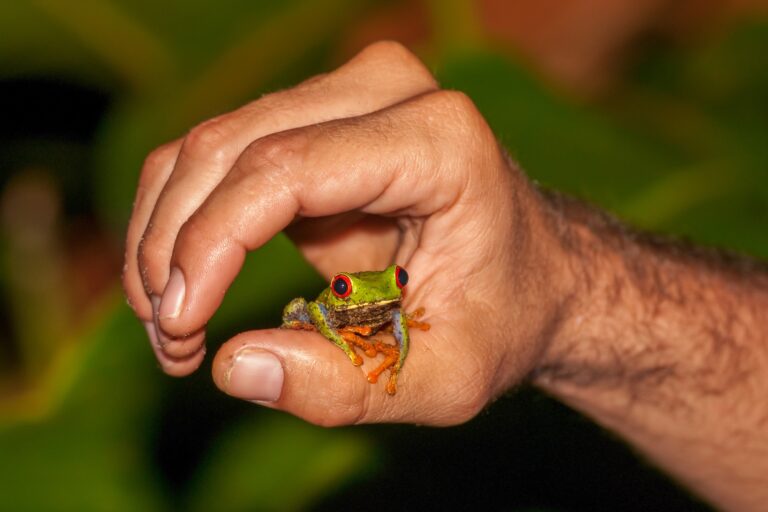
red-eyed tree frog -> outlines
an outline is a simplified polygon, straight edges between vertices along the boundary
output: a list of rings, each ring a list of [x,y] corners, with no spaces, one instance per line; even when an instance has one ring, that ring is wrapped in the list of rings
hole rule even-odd
[[[342,272],[332,278],[330,286],[321,292],[315,301],[308,302],[303,298],[294,299],[284,308],[282,328],[316,330],[344,351],[355,366],[360,366],[364,360],[355,352],[354,346],[361,348],[368,357],[376,357],[378,353],[384,354],[385,359],[377,368],[368,373],[368,382],[376,383],[380,374],[389,368],[390,377],[385,389],[391,396],[396,393],[398,376],[409,350],[409,326],[429,330],[429,324],[415,320],[424,313],[422,308],[408,316],[401,309],[403,290],[408,282],[408,274],[402,267],[392,265],[385,270],[350,273]],[[365,339],[382,330],[391,331],[398,345],[390,345],[374,339]]]

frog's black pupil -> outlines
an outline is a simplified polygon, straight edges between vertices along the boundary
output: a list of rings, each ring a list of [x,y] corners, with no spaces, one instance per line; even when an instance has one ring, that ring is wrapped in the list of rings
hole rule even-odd
[[[342,296],[346,294],[348,289],[348,285],[346,281],[341,278],[337,278],[333,284],[333,288],[337,295]]]
[[[399,271],[397,277],[399,283],[401,287],[405,287],[408,282],[409,277],[407,272],[403,268],[399,268]]]

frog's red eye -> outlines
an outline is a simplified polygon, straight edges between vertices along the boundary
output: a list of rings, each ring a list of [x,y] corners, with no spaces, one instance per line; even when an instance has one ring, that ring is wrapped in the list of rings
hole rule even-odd
[[[335,296],[339,298],[345,298],[351,294],[352,290],[352,285],[350,280],[348,276],[340,274],[333,278],[331,285],[331,289]]]
[[[408,273],[402,267],[396,266],[395,271],[396,283],[398,288],[402,289],[407,285],[409,278]]]

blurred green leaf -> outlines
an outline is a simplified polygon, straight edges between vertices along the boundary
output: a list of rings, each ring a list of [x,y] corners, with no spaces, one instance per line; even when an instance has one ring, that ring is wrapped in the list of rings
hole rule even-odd
[[[77,9],[73,9],[71,3],[60,0],[29,0],[33,6],[64,29],[90,53],[97,56],[132,90],[141,92],[150,90],[158,84],[167,82],[175,73],[174,63],[170,52],[154,34],[147,30],[145,26],[122,9],[119,4],[111,0],[81,0]]]
[[[150,424],[145,420],[155,414],[159,373],[155,367],[140,324],[120,300],[111,302],[108,313],[74,346],[74,352],[63,354],[59,364],[53,368],[49,378],[37,383],[45,388],[40,395],[30,395],[29,402],[15,411],[1,411],[0,420],[0,494],[2,506],[18,510],[163,510],[163,499],[145,447]]]
[[[626,116],[604,113],[568,102],[532,79],[529,74],[505,58],[486,52],[465,52],[449,56],[438,70],[443,85],[468,92],[496,133],[531,177],[549,186],[562,189],[597,202],[639,226],[685,235],[701,242],[729,247],[768,257],[768,242],[763,232],[768,220],[766,204],[768,200],[768,145],[768,115],[755,117],[752,109],[745,108],[740,115],[727,109],[712,109],[703,100],[672,111],[689,117],[676,126],[685,130],[691,125],[700,129],[681,136],[669,131],[651,133],[643,129],[643,124],[631,124]],[[726,88],[734,98],[744,96],[753,99],[756,110],[765,103],[768,87],[761,91],[743,90],[732,84]],[[768,37],[750,37],[752,56],[768,52]],[[668,118],[670,108],[655,112],[642,111],[642,119],[652,125]],[[744,72],[758,75],[740,82],[747,89],[764,78],[756,66],[744,66]],[[737,53],[745,51],[745,41],[737,37],[741,44],[729,45],[730,38],[722,44]],[[692,57],[681,54],[678,68],[685,69]],[[655,105],[670,105],[668,100],[651,102]],[[763,33],[750,25],[748,32]],[[703,148],[701,152],[691,152],[691,148]],[[714,94],[701,96],[711,99]]]
[[[759,56],[768,53],[768,20],[753,20],[699,46],[671,51],[652,52],[637,70],[634,82],[614,102],[614,108],[624,121],[679,147],[688,163],[671,171],[658,182],[642,189],[629,201],[627,213],[643,225],[682,234],[701,242],[728,247],[768,258],[768,240],[765,235],[765,227],[768,223],[768,122],[768,69]]]
[[[673,158],[606,117],[561,99],[532,78],[528,73],[507,59],[492,53],[469,52],[448,57],[437,71],[444,86],[461,90],[469,94],[503,143],[531,177],[545,184],[595,199],[614,207],[620,204],[619,200],[638,188],[649,183],[674,162]]]
[[[367,4],[350,0],[306,0],[292,2],[284,7],[274,3],[268,17],[263,10],[257,10],[251,18],[232,10],[230,22],[249,29],[235,31],[241,37],[232,41],[192,76],[168,83],[153,96],[128,96],[117,104],[105,122],[97,149],[98,168],[104,170],[96,176],[96,195],[102,215],[115,226],[124,225],[128,217],[141,163],[146,155],[157,146],[183,134],[195,124],[211,116],[236,107],[258,96],[271,81],[318,47],[320,41],[327,40]]]
[[[246,420],[215,445],[194,481],[188,503],[190,510],[208,511],[213,510],[228,511],[261,510],[289,511],[302,509],[324,494],[337,487],[354,473],[363,471],[370,461],[372,448],[364,438],[347,430],[330,430],[312,426],[282,413],[277,413],[260,422]]]
[[[248,254],[243,268],[232,286],[228,291],[225,299],[209,325],[211,332],[224,332],[227,326],[237,325],[246,328],[259,328],[265,325],[278,326],[281,320],[282,307],[297,296],[313,296],[326,285],[324,281],[305,261],[301,255],[285,235],[280,234],[257,251]]]

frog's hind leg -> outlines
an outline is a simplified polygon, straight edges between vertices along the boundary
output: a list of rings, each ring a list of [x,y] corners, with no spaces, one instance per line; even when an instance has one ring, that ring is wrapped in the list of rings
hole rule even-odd
[[[362,349],[368,357],[375,358],[378,352],[373,345],[362,338],[359,334],[365,335],[369,335],[373,332],[371,328],[362,328],[349,326],[339,330],[339,333],[344,340]]]
[[[360,366],[364,360],[355,352],[353,347],[332,327],[329,321],[327,308],[318,302],[311,302],[307,304],[307,310],[310,319],[317,329],[324,337],[332,342],[345,352],[355,366]]]
[[[399,352],[397,361],[391,370],[389,380],[386,389],[388,394],[393,395],[396,393],[397,385],[397,377],[403,365],[409,350],[409,343],[408,320],[406,315],[399,310],[392,311],[392,321],[393,333],[398,345]]]
[[[384,361],[375,369],[368,373],[367,379],[370,383],[374,384],[378,382],[378,378],[385,370],[390,369],[396,364],[399,359],[400,350],[395,346],[378,341],[377,341],[375,345],[377,352],[383,353],[385,357]]]
[[[281,326],[283,328],[301,330],[316,330],[314,325],[312,323],[307,308],[307,301],[303,298],[296,298],[289,303],[283,310],[282,320],[283,322]]]
[[[409,343],[408,322],[407,317],[398,310],[392,312],[392,332],[397,342],[397,346],[386,344],[378,341],[375,346],[377,350],[385,355],[385,361],[368,375],[369,382],[375,383],[382,372],[389,368],[390,376],[386,388],[387,393],[391,395],[396,394],[397,386],[397,378],[409,351]]]

